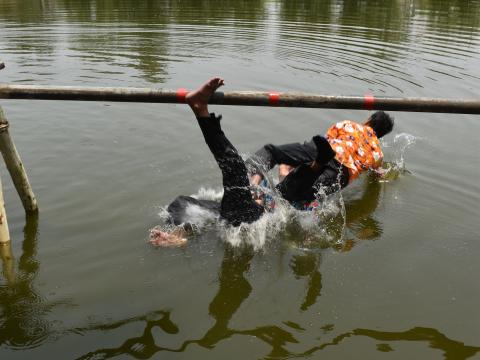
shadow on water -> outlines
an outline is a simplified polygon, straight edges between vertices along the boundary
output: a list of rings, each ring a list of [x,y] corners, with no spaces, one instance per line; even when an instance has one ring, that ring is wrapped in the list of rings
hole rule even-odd
[[[37,252],[38,215],[26,217],[26,224],[24,228],[24,240],[22,246],[22,254],[18,261],[18,268],[15,273],[15,261],[9,244],[0,248],[0,254],[3,264],[3,273],[7,281],[5,285],[0,286],[0,346],[23,349],[39,346],[52,332],[52,324],[45,317],[58,303],[48,304],[35,288],[34,283],[38,273],[40,264],[36,258]]]
[[[275,359],[310,356],[328,347],[339,346],[349,338],[356,337],[364,337],[383,342],[377,345],[377,351],[394,351],[391,343],[400,342],[415,342],[426,343],[430,348],[442,350],[446,359],[466,359],[480,352],[480,347],[467,346],[460,342],[448,338],[436,329],[417,327],[401,332],[379,331],[359,328],[336,336],[332,341],[315,346],[305,351],[295,352],[289,350],[287,345],[302,343],[299,337],[305,330],[301,324],[288,320],[282,322],[285,326],[273,324],[256,327],[252,329],[234,329],[230,327],[231,319],[252,292],[252,286],[246,277],[256,252],[250,247],[234,247],[225,243],[223,259],[218,273],[219,289],[209,305],[209,314],[215,322],[200,339],[185,340],[178,348],[160,346],[156,344],[153,329],[160,328],[165,335],[178,333],[180,329],[171,319],[171,312],[162,310],[145,315],[107,324],[74,329],[74,333],[101,332],[109,332],[131,323],[145,322],[144,330],[139,336],[128,338],[118,347],[97,349],[82,356],[78,359],[106,359],[126,354],[138,359],[150,358],[160,352],[185,352],[192,344],[207,349],[214,349],[218,344],[235,336],[252,337],[269,346],[269,352],[264,358]],[[381,224],[372,216],[376,209],[382,186],[378,181],[369,181],[361,198],[346,203],[347,213],[346,226],[352,228],[359,240],[376,239],[382,234]],[[317,251],[309,251],[293,253],[289,262],[291,271],[297,280],[307,280],[305,294],[298,306],[301,313],[307,311],[315,304],[321,295],[322,285],[322,275],[320,271],[321,249]],[[350,251],[355,244],[354,240],[337,249],[341,251]],[[323,327],[324,333],[332,333],[334,326],[328,325]]]

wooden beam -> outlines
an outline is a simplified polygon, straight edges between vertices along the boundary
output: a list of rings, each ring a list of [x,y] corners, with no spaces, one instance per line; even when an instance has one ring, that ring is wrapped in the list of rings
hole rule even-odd
[[[231,92],[216,92],[210,100],[210,104],[227,105],[292,107],[370,110],[380,110],[418,112],[449,113],[480,114],[480,98],[474,99],[407,98],[375,97],[370,95],[362,96],[343,96],[300,93],[283,93],[244,91],[233,91]],[[121,102],[168,103],[182,103],[185,99],[185,90],[169,90],[145,88],[95,87],[49,86],[23,85],[16,85],[0,84],[0,99],[60,100],[84,101]]]

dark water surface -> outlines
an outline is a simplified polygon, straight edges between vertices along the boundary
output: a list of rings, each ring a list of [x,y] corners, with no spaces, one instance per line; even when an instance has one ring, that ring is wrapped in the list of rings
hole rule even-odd
[[[211,226],[193,237],[185,248],[155,249],[147,244],[148,230],[161,223],[162,208],[178,194],[215,193],[220,187],[220,175],[187,107],[179,105],[128,104],[28,101],[1,101],[39,202],[40,217],[27,219],[4,167],[0,167],[12,240],[13,261],[7,261],[8,249],[2,249],[3,274],[0,278],[0,359],[58,358],[269,359],[297,358],[354,359],[480,359],[479,210],[480,195],[479,116],[396,113],[396,129],[384,140],[386,159],[400,169],[385,183],[364,176],[326,206],[319,220],[283,209],[243,236]],[[161,87],[165,88],[192,87],[217,73],[226,79],[226,90],[274,90],[339,94],[479,98],[480,71],[480,1],[458,0],[303,0],[178,0],[146,1],[0,0],[0,57],[8,66],[0,74],[0,81],[18,84]],[[242,153],[249,154],[265,143],[304,141],[340,119],[364,120],[369,112],[359,111],[216,107],[224,116],[223,127]]]

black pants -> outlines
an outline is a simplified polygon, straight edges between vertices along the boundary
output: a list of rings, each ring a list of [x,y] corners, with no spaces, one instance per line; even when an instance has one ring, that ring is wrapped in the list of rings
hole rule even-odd
[[[276,165],[286,164],[296,168],[278,184],[277,188],[284,198],[290,202],[307,201],[312,201],[321,187],[327,195],[335,192],[348,185],[349,177],[347,168],[339,163],[334,158],[322,166],[320,171],[314,172],[309,165],[317,156],[317,149],[313,141],[301,143],[293,143],[276,146],[277,145],[268,144],[261,148],[250,158],[246,162],[250,174],[260,173],[261,174],[267,172]]]
[[[217,117],[212,113],[209,118],[197,118],[200,127],[204,137],[205,141],[213,155],[222,173],[224,194],[220,206],[220,216],[233,226],[239,226],[242,222],[249,223],[253,222],[259,219],[264,212],[264,208],[253,200],[250,190],[250,185],[246,167],[244,162],[233,145],[226,137],[221,128],[220,123],[221,116]],[[173,223],[177,224],[182,223],[181,215],[185,213],[185,208],[190,204],[197,205],[213,212],[218,211],[218,206],[213,202],[205,200],[199,200],[189,197],[181,196],[169,205],[168,210],[171,216]]]

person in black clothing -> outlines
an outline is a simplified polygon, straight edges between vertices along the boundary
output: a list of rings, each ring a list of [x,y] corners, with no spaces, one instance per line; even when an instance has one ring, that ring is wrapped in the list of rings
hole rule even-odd
[[[275,166],[279,165],[279,175],[280,181],[276,188],[285,199],[294,204],[304,201],[312,201],[320,187],[324,190],[325,194],[329,195],[347,186],[349,182],[349,174],[347,168],[334,159],[335,154],[324,137],[318,135],[303,143],[293,143],[281,145],[268,144],[259,149],[255,154],[246,160],[246,162],[252,185],[259,185],[265,174]]]
[[[228,223],[233,226],[238,226],[242,223],[251,223],[259,219],[265,210],[262,204],[254,200],[250,188],[250,183],[246,165],[242,158],[223,132],[220,125],[221,116],[216,116],[208,112],[208,102],[213,93],[225,83],[221,78],[213,78],[195,91],[188,93],[186,100],[195,114],[206,143],[213,155],[222,173],[224,194],[220,204],[206,200],[200,200],[186,196],[180,196],[167,207],[170,217],[170,222],[177,226],[184,223],[186,210],[189,205],[196,205],[217,214]],[[323,165],[332,159],[335,154],[325,138],[318,136],[313,140],[317,148],[317,154],[312,164],[299,167],[297,172],[292,172],[293,176],[289,174],[284,181],[288,179],[292,186],[304,187],[306,182],[311,184],[316,180]],[[178,228],[172,232],[167,232],[156,229],[152,229],[150,240],[152,244],[160,246],[180,245],[186,242],[185,236],[188,226]]]
[[[336,123],[327,130],[326,137],[314,136],[311,141],[302,144],[294,143],[277,146],[270,144],[265,145],[246,161],[251,178],[251,185],[258,185],[266,173],[276,165],[279,165],[280,174],[286,177],[277,185],[277,189],[282,196],[298,209],[310,209],[310,204],[320,193],[329,195],[345,187],[357,178],[362,172],[373,170],[379,175],[383,172],[379,169],[383,160],[383,154],[380,144],[379,139],[391,132],[394,125],[394,119],[388,114],[382,111],[376,111],[362,124],[347,120]]]
[[[213,78],[195,91],[188,94],[185,99],[195,114],[206,143],[213,155],[222,173],[224,194],[220,204],[204,200],[198,200],[191,197],[183,196],[179,197],[169,205],[168,210],[171,222],[176,225],[182,224],[184,215],[188,205],[197,205],[214,212],[218,212],[221,217],[234,226],[238,226],[243,222],[250,223],[258,219],[264,211],[263,207],[253,200],[249,187],[249,180],[245,164],[235,148],[226,137],[221,128],[220,123],[221,117],[209,113],[207,104],[211,96],[220,86],[224,85],[224,81],[219,78]],[[179,227],[176,231],[169,233],[154,229],[151,234],[151,242],[155,245],[179,245],[185,242],[184,231]]]

